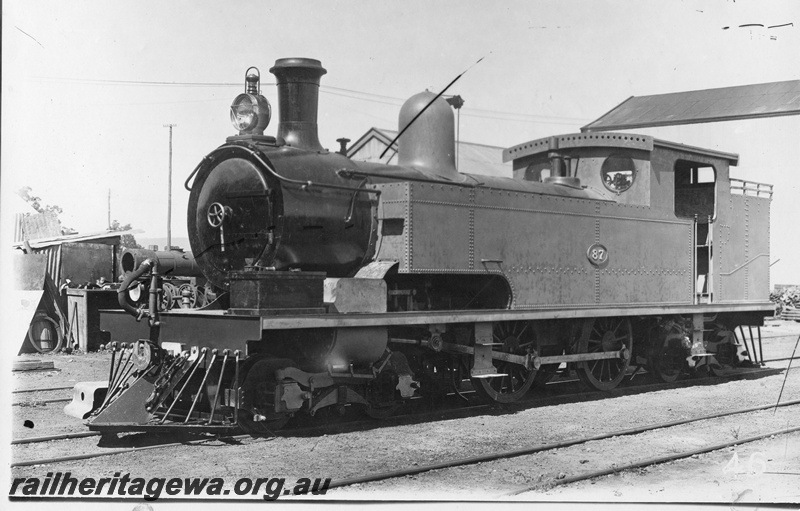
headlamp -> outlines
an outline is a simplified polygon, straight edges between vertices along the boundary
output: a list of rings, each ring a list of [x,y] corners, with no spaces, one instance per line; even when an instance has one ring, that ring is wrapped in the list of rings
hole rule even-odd
[[[260,74],[257,68],[251,67],[246,71],[245,86],[245,93],[239,94],[234,100],[230,108],[231,122],[240,135],[249,134],[262,135],[271,118],[271,108],[269,102],[260,93]]]

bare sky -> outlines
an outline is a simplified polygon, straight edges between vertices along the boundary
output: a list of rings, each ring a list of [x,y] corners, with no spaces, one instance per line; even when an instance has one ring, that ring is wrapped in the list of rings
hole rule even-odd
[[[505,147],[545,135],[573,132],[630,96],[795,79],[800,78],[800,2],[788,0],[585,1],[322,1],[300,2],[252,1],[65,1],[7,0],[3,2],[2,91],[2,197],[27,184],[48,203],[63,207],[62,222],[84,233],[106,228],[107,194],[111,189],[113,218],[146,231],[141,237],[165,236],[168,156],[168,123],[174,123],[173,237],[186,236],[185,214],[188,195],[182,183],[202,157],[234,133],[228,118],[229,103],[242,90],[244,73],[250,65],[260,68],[265,95],[276,105],[273,78],[268,70],[277,58],[299,56],[320,59],[329,72],[322,79],[319,122],[322,145],[335,150],[337,137],[357,138],[371,127],[396,128],[398,110],[404,99],[424,89],[437,91],[483,56],[450,91],[465,98],[460,131],[463,140]],[[733,176],[775,183],[772,259],[795,259],[774,266],[773,281],[800,281],[796,220],[799,211],[796,163],[800,158],[800,124],[797,118],[773,122],[762,121],[739,129],[775,146],[762,151],[728,145],[742,143],[726,127],[676,128],[667,138],[742,154],[742,163]],[[738,27],[752,22],[765,27]]]

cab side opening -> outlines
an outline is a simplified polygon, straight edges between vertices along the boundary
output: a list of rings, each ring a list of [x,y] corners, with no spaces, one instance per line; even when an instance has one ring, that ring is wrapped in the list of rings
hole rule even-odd
[[[713,225],[715,216],[716,194],[716,171],[712,165],[684,160],[678,160],[675,165],[674,174],[675,189],[674,194],[674,207],[676,216],[682,218],[689,218],[695,220],[695,277],[697,301],[702,302],[711,302],[713,298],[713,288],[711,280],[713,265]]]

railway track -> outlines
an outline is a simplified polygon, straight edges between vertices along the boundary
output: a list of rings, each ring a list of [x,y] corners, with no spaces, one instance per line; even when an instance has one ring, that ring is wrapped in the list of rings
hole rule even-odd
[[[574,476],[555,480],[548,483],[548,487],[560,486],[581,481],[588,480],[625,471],[669,462],[711,452],[760,440],[774,436],[789,434],[800,430],[800,426],[786,428],[728,442],[719,443],[697,449],[689,450],[669,455],[644,459],[622,465],[613,465],[605,469],[590,471]],[[543,485],[525,486],[499,496],[503,497],[515,496],[540,489]]]
[[[680,380],[674,383],[650,383],[643,379],[638,382],[629,383],[611,391],[597,391],[587,392],[582,390],[577,379],[561,379],[548,383],[543,391],[533,392],[526,398],[516,403],[504,405],[490,405],[474,401],[468,406],[464,406],[463,401],[453,394],[445,407],[426,411],[426,403],[420,400],[406,412],[380,421],[373,419],[344,419],[338,422],[321,424],[309,424],[301,419],[295,426],[279,432],[277,436],[307,437],[389,427],[469,417],[487,413],[501,414],[514,413],[528,408],[558,405],[631,395],[661,390],[713,384],[732,380],[728,378],[708,376],[708,377]],[[210,436],[189,441],[184,437],[180,441],[97,451],[69,456],[53,457],[13,462],[10,467],[42,465],[128,453],[154,448],[209,442],[221,437]],[[14,439],[11,445],[20,445],[59,441],[65,441],[102,435],[97,432],[82,431],[55,435]],[[757,377],[780,372],[781,370],[760,369],[756,372],[740,375],[739,378]],[[244,439],[251,435],[237,435],[223,438]],[[147,434],[142,434],[137,438],[144,438]],[[137,435],[126,437],[136,439]]]
[[[12,394],[28,393],[41,392],[45,392],[63,390],[72,390],[73,387],[67,386],[62,387],[54,387],[38,389],[36,388],[32,389],[28,389],[12,390]]]
[[[72,398],[56,398],[58,399],[40,400],[26,401],[16,402],[12,403],[12,406],[26,406],[43,405],[57,403],[61,403],[68,402],[72,400]]]
[[[88,431],[89,432],[83,432],[59,434],[53,435],[34,437],[15,439],[11,440],[11,445],[16,445],[40,443],[51,441],[91,437],[97,436],[101,436],[101,433]]]
[[[431,471],[476,464],[540,453],[620,436],[627,436],[708,420],[782,407],[795,406],[800,404],[800,399],[783,403],[769,404],[750,408],[718,413],[687,419],[654,424],[641,427],[620,430],[602,434],[578,438],[495,453],[461,458],[437,463],[409,467],[402,469],[364,475],[331,482],[329,488],[331,489],[415,475]],[[566,484],[631,469],[667,462],[762,439],[772,436],[800,431],[800,425],[749,437],[722,443],[660,457],[650,458],[623,465],[614,465],[604,470],[588,472],[577,476],[555,480],[549,486]],[[512,496],[537,489],[540,486],[525,486],[504,494],[504,496]]]
[[[71,401],[71,397],[57,397],[50,399],[34,399],[12,402],[10,406],[37,406],[58,403],[63,403]],[[13,390],[11,395],[20,395],[43,394],[56,393],[60,391],[67,391],[71,392],[74,387],[64,386],[62,387],[51,387],[43,388],[23,389]]]

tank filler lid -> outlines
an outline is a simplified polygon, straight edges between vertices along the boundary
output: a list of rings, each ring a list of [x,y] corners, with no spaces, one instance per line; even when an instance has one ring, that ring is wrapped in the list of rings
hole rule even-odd
[[[528,156],[563,149],[586,147],[609,147],[633,149],[652,151],[654,144],[654,140],[652,136],[621,133],[577,133],[564,135],[548,137],[534,140],[513,146],[503,151],[503,162],[507,162]]]

